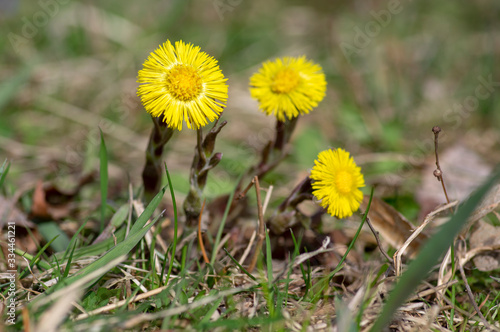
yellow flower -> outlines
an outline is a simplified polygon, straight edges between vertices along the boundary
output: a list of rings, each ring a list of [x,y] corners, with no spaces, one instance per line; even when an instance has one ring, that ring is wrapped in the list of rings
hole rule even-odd
[[[326,81],[321,66],[307,60],[305,56],[296,58],[286,57],[277,59],[273,62],[269,61],[265,62],[258,72],[253,75],[250,80],[250,90],[251,96],[259,101],[261,109],[268,115],[273,114],[281,121],[294,118],[301,114],[307,114],[323,100],[326,90]]]
[[[339,148],[335,150],[330,149],[320,152],[311,173],[310,178],[315,181],[312,184],[314,196],[320,201],[321,206],[327,209],[328,213],[339,218],[343,218],[351,216],[355,211],[359,209],[363,196],[359,188],[365,186],[364,179],[361,172],[361,168],[356,165],[352,157],[344,150]]]
[[[138,93],[147,112],[156,117],[163,117],[163,121],[171,128],[182,130],[183,120],[187,122],[187,127],[191,129],[203,127],[210,121],[217,119],[225,106],[227,99],[228,87],[225,83],[227,80],[222,73],[215,59],[204,52],[201,52],[199,47],[179,41],[175,43],[175,48],[168,39],[167,41],[152,53],[144,63],[143,68],[138,74],[138,82],[143,84],[139,86]]]

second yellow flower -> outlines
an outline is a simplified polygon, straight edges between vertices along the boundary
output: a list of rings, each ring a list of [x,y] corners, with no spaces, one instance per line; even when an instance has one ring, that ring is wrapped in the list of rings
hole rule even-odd
[[[268,115],[273,114],[281,121],[294,118],[299,115],[309,113],[324,98],[326,90],[326,83],[325,76],[320,66],[306,59],[306,56],[295,58],[287,57],[265,62],[257,73],[252,76],[250,80],[250,90],[251,96],[259,101],[261,109]]]

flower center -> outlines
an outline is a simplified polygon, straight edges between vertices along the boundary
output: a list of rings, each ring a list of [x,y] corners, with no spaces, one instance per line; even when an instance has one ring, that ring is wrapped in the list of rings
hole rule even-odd
[[[178,64],[170,70],[166,79],[166,87],[170,94],[175,98],[182,101],[188,101],[193,99],[197,97],[200,93],[202,89],[202,80],[200,76],[196,70],[192,67],[181,64]]]
[[[336,175],[336,186],[338,191],[343,194],[347,194],[351,192],[352,190],[353,181],[353,177],[351,173],[346,171],[339,171]]]
[[[288,93],[295,89],[299,83],[300,77],[297,72],[291,69],[287,68],[278,72],[275,76],[272,85],[271,90],[275,93]]]

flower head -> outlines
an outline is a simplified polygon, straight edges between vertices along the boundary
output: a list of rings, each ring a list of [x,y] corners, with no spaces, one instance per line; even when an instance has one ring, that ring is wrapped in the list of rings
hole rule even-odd
[[[274,62],[268,61],[263,64],[259,71],[252,76],[250,80],[250,90],[251,96],[259,101],[260,105],[260,109],[268,115],[273,114],[281,121],[294,118],[301,114],[308,114],[324,98],[326,89],[326,81],[321,66],[307,60],[305,56],[296,58],[288,57],[276,59]]]
[[[363,198],[363,193],[358,189],[365,186],[364,179],[360,168],[355,163],[352,157],[344,150],[339,148],[335,150],[330,149],[320,152],[311,173],[310,178],[314,181],[312,185],[314,195],[320,202],[321,206],[327,209],[328,213],[339,218],[349,217],[358,209]]]
[[[226,81],[215,59],[204,52],[201,52],[199,47],[179,41],[175,43],[175,48],[168,39],[164,44],[151,53],[138,74],[138,82],[143,84],[139,86],[138,93],[147,112],[156,117],[163,117],[163,121],[171,128],[182,130],[183,120],[187,123],[187,127],[191,129],[203,127],[209,122],[218,118],[227,100],[228,88]]]

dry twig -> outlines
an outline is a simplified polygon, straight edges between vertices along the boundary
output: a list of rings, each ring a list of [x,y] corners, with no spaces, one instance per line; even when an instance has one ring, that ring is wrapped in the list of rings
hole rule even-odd
[[[379,249],[388,262],[392,264],[394,263],[394,260],[390,258],[386,252],[382,248],[381,243],[379,238],[378,233],[373,227],[368,216],[366,217],[366,221],[369,227],[374,235]]]
[[[252,182],[255,184],[256,194],[257,198],[258,216],[259,227],[258,236],[258,240],[256,245],[254,254],[249,266],[247,271],[252,272],[257,262],[265,237],[265,226],[264,219],[263,210],[260,192],[260,186],[259,181],[257,176],[255,176]]]
[[[480,310],[480,309],[475,301],[474,296],[470,287],[468,283],[467,278],[465,274],[464,269],[462,264],[458,264],[458,267],[462,278],[469,298],[477,314],[484,326],[491,330],[495,330],[493,326],[490,325]]]
[[[399,249],[395,252],[394,256],[394,260],[396,275],[398,277],[401,273],[401,268],[402,266],[401,261],[401,257],[404,253],[407,248],[410,244],[423,230],[427,225],[429,223],[434,220],[434,217],[445,210],[450,208],[458,204],[458,201],[455,201],[448,204],[442,206],[428,214],[425,218],[423,222],[412,234]]]

